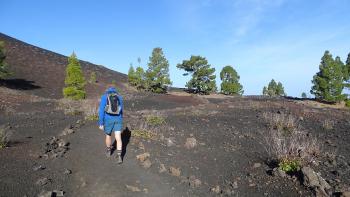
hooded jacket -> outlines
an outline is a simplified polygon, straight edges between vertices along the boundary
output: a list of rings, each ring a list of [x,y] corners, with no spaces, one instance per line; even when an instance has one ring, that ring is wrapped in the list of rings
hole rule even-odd
[[[101,96],[101,99],[99,107],[99,119],[98,124],[100,125],[104,125],[105,121],[118,121],[122,122],[123,120],[123,101],[122,96],[119,95],[116,89],[117,88],[110,87],[112,88],[108,88],[106,92]],[[107,94],[109,94],[110,93],[117,93],[120,107],[120,112],[118,115],[114,115],[108,114],[105,112],[105,107],[107,103]]]

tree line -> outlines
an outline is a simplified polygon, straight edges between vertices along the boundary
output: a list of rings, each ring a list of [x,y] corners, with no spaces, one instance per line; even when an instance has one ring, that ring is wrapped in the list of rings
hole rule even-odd
[[[350,101],[347,94],[344,93],[344,89],[350,90],[350,52],[345,62],[345,64],[338,55],[335,59],[329,51],[325,51],[319,66],[319,70],[313,77],[310,93],[314,95],[316,100],[331,102],[338,102],[345,101],[348,107],[350,105]],[[148,62],[146,71],[141,66],[141,58],[137,60],[139,64],[135,70],[131,63],[128,73],[128,82],[133,86],[140,90],[151,91],[157,93],[166,93],[168,89],[172,84],[169,73],[169,63],[164,54],[162,48],[154,48]],[[192,76],[186,84],[187,89],[193,93],[204,94],[209,94],[217,91],[215,69],[210,65],[205,57],[192,55],[190,58],[179,63],[176,67],[184,71],[183,76]],[[66,68],[65,86],[63,90],[64,97],[78,100],[86,98],[86,93],[85,89],[86,81],[84,77],[80,63],[74,51],[68,59],[68,64]],[[244,92],[243,87],[239,82],[240,77],[236,71],[232,66],[228,65],[220,71],[221,87],[221,93],[227,95],[242,95]],[[263,87],[262,94],[270,97],[281,96],[286,96],[282,83],[272,79],[268,85]],[[5,63],[6,56],[4,42],[0,42],[0,80],[4,80],[12,75],[9,65]],[[95,72],[91,72],[90,75],[89,83],[97,83],[98,81]],[[300,97],[304,98],[308,97],[304,91]]]

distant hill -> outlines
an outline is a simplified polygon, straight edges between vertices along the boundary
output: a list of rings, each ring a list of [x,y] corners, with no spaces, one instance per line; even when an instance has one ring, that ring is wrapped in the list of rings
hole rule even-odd
[[[62,98],[62,88],[64,87],[65,69],[68,62],[68,57],[45,49],[40,48],[16,39],[1,33],[0,34],[0,41],[4,41],[6,52],[6,63],[10,66],[11,70],[14,74],[10,79],[6,80],[0,81],[0,85],[13,89],[25,90],[28,93],[48,98]],[[84,61],[80,61],[85,77],[88,81],[92,72],[95,72],[97,77],[98,83],[94,84],[87,83],[87,91],[88,97],[95,97],[101,94],[106,87],[107,84],[115,80],[117,88],[126,91],[127,75],[114,71],[102,66],[97,65]],[[77,52],[78,58],[79,56],[79,52]]]

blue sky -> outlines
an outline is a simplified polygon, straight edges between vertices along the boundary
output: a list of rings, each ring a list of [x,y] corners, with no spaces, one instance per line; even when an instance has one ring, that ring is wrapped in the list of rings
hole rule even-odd
[[[240,76],[246,94],[261,94],[263,86],[267,84],[272,78],[282,82],[288,95],[295,96],[300,96],[303,91],[309,94],[312,77],[318,70],[320,60],[325,50],[330,50],[334,57],[339,55],[344,62],[350,50],[350,0],[185,0],[116,0],[112,1],[54,0],[21,1],[17,0],[0,0],[1,32],[40,47],[66,55],[70,55],[74,49],[80,59],[86,60],[127,74],[130,63],[138,65],[137,58],[142,57],[141,65],[146,68],[149,57],[153,48],[161,46],[170,64],[170,75],[174,86],[183,87],[188,78],[182,76],[183,71],[177,69],[176,65],[192,55],[198,55],[205,56],[211,65],[216,68],[217,80],[217,85],[220,85],[219,73],[224,66],[231,65],[236,69]]]

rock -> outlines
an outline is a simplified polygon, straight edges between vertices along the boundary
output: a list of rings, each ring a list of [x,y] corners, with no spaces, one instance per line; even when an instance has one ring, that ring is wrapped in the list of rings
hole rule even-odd
[[[190,176],[189,179],[189,183],[191,187],[197,187],[201,186],[202,182],[194,176]]]
[[[133,192],[140,192],[141,191],[138,187],[129,185],[125,185],[127,189]]]
[[[74,133],[74,131],[72,127],[70,126],[66,128],[61,132],[62,133],[58,136],[64,136],[69,135],[73,133]]]
[[[66,175],[68,175],[72,173],[72,171],[68,169],[65,168],[63,173]]]
[[[175,141],[173,137],[169,137],[171,138],[166,138],[166,143],[168,147],[174,146],[175,145],[174,141]]]
[[[179,168],[171,167],[169,169],[169,173],[173,176],[179,177],[181,174],[181,172]]]
[[[221,190],[219,185],[218,185],[213,188],[211,188],[211,192],[218,194],[221,193]]]
[[[145,150],[144,144],[141,142],[139,142],[138,147],[140,150]]]
[[[238,185],[237,181],[235,181],[232,183],[232,187],[235,189],[238,189]]]
[[[43,186],[49,183],[50,180],[47,178],[42,178],[36,181],[36,185]]]
[[[37,171],[46,169],[46,167],[41,165],[36,165],[33,167],[33,171]]]
[[[274,168],[272,171],[273,176],[279,176],[283,178],[286,177],[286,173],[282,170],[278,168]]]
[[[340,196],[343,197],[350,197],[350,191],[344,191],[346,192],[342,192]]]
[[[140,164],[144,167],[143,168],[147,169],[151,167],[152,164],[150,160],[148,159],[145,160],[145,161]]]
[[[50,197],[54,196],[53,192],[51,191],[42,191],[36,196],[39,197]]]
[[[63,197],[64,195],[64,191],[60,190],[54,190],[53,192],[53,196],[59,197]]]
[[[308,187],[309,187],[317,192],[315,193],[319,195],[317,196],[329,196],[327,192],[327,190],[331,189],[331,186],[318,174],[311,168],[309,167],[303,167],[302,170],[304,180],[303,184]]]
[[[69,145],[69,143],[64,141],[65,140],[60,140],[58,143],[58,147],[65,147]]]
[[[188,138],[187,137],[186,142],[184,146],[188,149],[191,149],[195,147],[196,145],[197,147],[197,140],[195,138],[191,137],[192,138]]]
[[[136,156],[137,160],[140,160],[138,161],[143,162],[150,157],[150,154],[147,152]]]
[[[159,173],[163,173],[167,171],[164,164],[161,163],[159,169]]]
[[[253,168],[257,168],[261,167],[261,163],[254,163]]]

